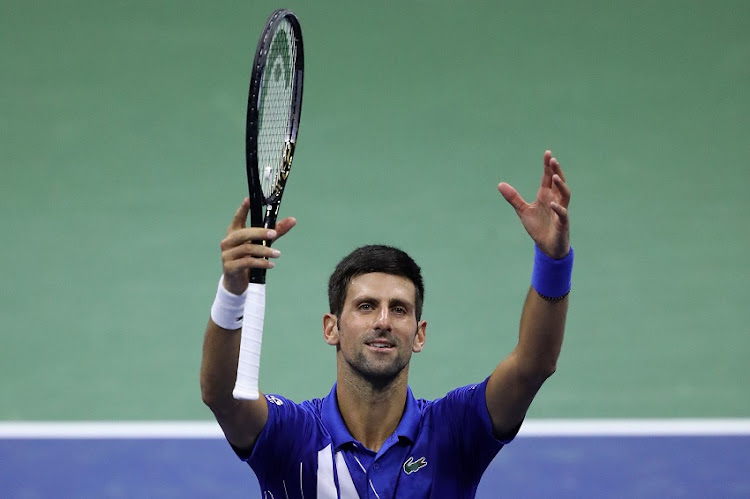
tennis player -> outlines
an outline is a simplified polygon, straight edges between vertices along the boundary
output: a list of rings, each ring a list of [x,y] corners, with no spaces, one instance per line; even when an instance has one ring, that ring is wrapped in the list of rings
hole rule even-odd
[[[450,391],[445,397],[431,401],[415,398],[408,385],[410,355],[420,352],[425,344],[427,324],[421,317],[424,289],[420,268],[405,252],[389,246],[366,246],[353,251],[338,264],[329,281],[330,311],[323,316],[323,339],[336,349],[337,379],[327,397],[296,403],[280,395],[261,395],[258,400],[235,400],[232,395],[236,372],[240,334],[237,324],[248,282],[248,268],[274,266],[270,260],[279,256],[279,251],[252,243],[261,239],[277,240],[296,224],[293,218],[282,219],[273,230],[245,227],[249,206],[247,200],[239,207],[221,245],[224,270],[205,335],[201,376],[202,398],[214,413],[234,451],[256,472],[264,498],[474,498],[482,474],[500,449],[515,437],[532,401],[545,380],[554,373],[561,347],[570,291],[573,255],[569,242],[568,205],[571,193],[558,162],[547,150],[541,183],[535,202],[527,203],[512,186],[501,182],[497,189],[513,208],[536,245],[531,284],[522,312],[518,344],[484,381]]]

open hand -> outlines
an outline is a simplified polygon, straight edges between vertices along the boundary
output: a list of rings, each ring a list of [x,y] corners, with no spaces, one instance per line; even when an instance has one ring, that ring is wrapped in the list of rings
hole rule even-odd
[[[539,189],[535,201],[528,204],[517,191],[509,184],[502,182],[498,185],[498,189],[503,196],[515,210],[523,226],[539,248],[550,257],[556,259],[564,258],[570,250],[568,209],[571,192],[565,182],[565,178],[559,163],[548,149],[544,154],[544,169]]]

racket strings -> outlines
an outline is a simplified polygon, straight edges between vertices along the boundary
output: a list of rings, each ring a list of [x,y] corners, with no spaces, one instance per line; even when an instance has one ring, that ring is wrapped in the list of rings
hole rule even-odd
[[[262,193],[266,199],[270,198],[277,190],[287,154],[291,125],[291,111],[295,86],[296,40],[290,21],[284,20],[279,25],[273,36],[262,78],[259,108],[258,139],[258,168]]]

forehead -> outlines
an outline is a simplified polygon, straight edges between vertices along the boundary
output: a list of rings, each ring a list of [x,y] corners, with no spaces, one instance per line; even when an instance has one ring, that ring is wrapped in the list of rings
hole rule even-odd
[[[364,274],[354,277],[350,282],[347,291],[346,302],[364,297],[376,298],[384,300],[397,299],[414,304],[416,300],[416,289],[412,281],[406,277],[377,272]]]

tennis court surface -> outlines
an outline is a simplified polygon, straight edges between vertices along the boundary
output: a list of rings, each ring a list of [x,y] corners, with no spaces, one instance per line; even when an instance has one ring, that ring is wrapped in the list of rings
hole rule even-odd
[[[719,497],[750,497],[750,419],[729,420],[604,420],[528,421],[517,439],[498,455],[485,474],[478,492],[478,498],[513,497],[537,498],[626,497],[632,498],[679,497],[696,498]],[[203,422],[101,423],[6,423],[0,424],[0,489],[4,498],[69,497],[231,497],[262,498],[254,473],[236,458],[215,424]]]

